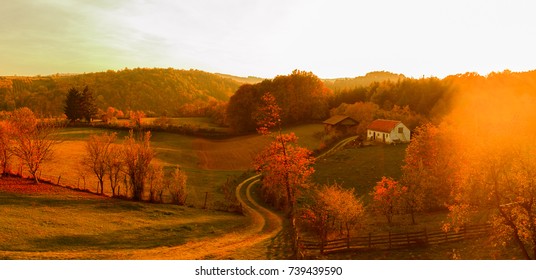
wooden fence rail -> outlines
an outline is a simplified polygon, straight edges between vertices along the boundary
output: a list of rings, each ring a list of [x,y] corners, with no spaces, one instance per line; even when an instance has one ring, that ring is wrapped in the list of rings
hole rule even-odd
[[[449,231],[447,232],[439,230],[433,231],[428,231],[425,229],[421,231],[398,233],[376,234],[378,235],[368,234],[369,235],[331,240],[323,242],[308,240],[300,240],[300,247],[306,251],[320,251],[320,253],[331,253],[351,249],[357,250],[362,249],[392,249],[431,245],[464,240],[481,236],[489,232],[491,226],[488,224],[475,224],[461,227],[458,231]]]

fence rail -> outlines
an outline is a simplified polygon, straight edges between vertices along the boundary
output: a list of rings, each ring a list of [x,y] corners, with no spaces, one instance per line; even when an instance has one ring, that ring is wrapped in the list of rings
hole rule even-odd
[[[330,240],[324,242],[308,240],[300,240],[300,247],[306,251],[320,251],[320,253],[332,253],[349,250],[370,249],[392,249],[423,246],[458,241],[478,237],[488,233],[491,227],[489,224],[476,224],[461,227],[458,231],[440,231],[442,230],[430,231],[425,230],[412,232],[379,234],[374,235],[370,233],[368,235],[346,238]]]

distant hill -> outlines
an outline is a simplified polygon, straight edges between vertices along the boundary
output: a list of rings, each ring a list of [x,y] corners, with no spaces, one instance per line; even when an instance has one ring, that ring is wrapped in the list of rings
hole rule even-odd
[[[364,76],[360,76],[353,78],[346,78],[326,79],[322,79],[326,86],[334,91],[346,90],[353,89],[359,87],[365,87],[369,85],[374,82],[380,82],[389,80],[391,81],[395,81],[406,78],[403,74],[397,74],[385,71],[376,71],[368,73]]]
[[[219,73],[215,73],[215,74],[224,78],[228,78],[233,80],[241,84],[254,84],[262,82],[262,81],[266,79],[263,78],[251,76],[245,77],[241,77],[225,74]]]
[[[187,104],[193,104],[200,105],[215,101],[227,101],[243,82],[232,78],[197,70],[155,69],[145,69],[138,68],[124,70],[82,74],[27,77],[0,77],[0,110],[10,110],[25,106],[42,115],[59,115],[63,113],[64,102],[68,89],[72,87],[81,88],[88,85],[94,96],[100,109],[105,109],[110,106],[123,110],[142,110],[146,112],[153,112],[158,115],[165,113],[172,115],[180,115],[182,107]]]

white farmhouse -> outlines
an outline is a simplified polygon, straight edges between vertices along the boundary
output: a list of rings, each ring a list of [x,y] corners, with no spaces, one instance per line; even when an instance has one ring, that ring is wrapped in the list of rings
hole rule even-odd
[[[367,139],[370,140],[386,143],[406,143],[410,141],[410,131],[402,122],[394,120],[377,119],[370,124],[367,128]]]

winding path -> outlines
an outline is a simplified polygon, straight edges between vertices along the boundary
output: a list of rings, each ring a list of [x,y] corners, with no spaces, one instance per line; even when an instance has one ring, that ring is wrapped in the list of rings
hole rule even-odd
[[[252,224],[252,230],[256,232],[251,240],[256,240],[255,244],[245,244],[241,250],[238,250],[232,255],[241,256],[243,251],[247,250],[250,254],[244,259],[284,259],[290,257],[292,253],[291,250],[288,230],[285,226],[284,219],[278,214],[260,205],[251,195],[251,190],[254,185],[260,181],[261,173],[246,179],[237,186],[236,193],[237,199],[243,206],[244,214],[250,217]],[[331,154],[340,149],[352,141],[356,140],[358,136],[354,136],[342,140],[335,145],[330,149],[317,157],[319,159]]]
[[[244,227],[232,232],[217,237],[188,242],[182,245],[173,247],[160,247],[148,249],[130,249],[109,251],[105,250],[94,250],[59,252],[12,252],[0,251],[0,258],[29,259],[147,259],[151,260],[166,259],[176,260],[219,259],[240,259],[244,260],[259,259],[285,259],[290,257],[292,253],[285,220],[278,214],[260,205],[252,196],[253,187],[259,182],[262,175],[258,174],[246,179],[237,186],[236,191],[237,200],[241,203],[245,215],[249,217],[249,222]],[[328,151],[317,157],[321,158],[343,147],[357,137],[351,137],[341,141]]]

